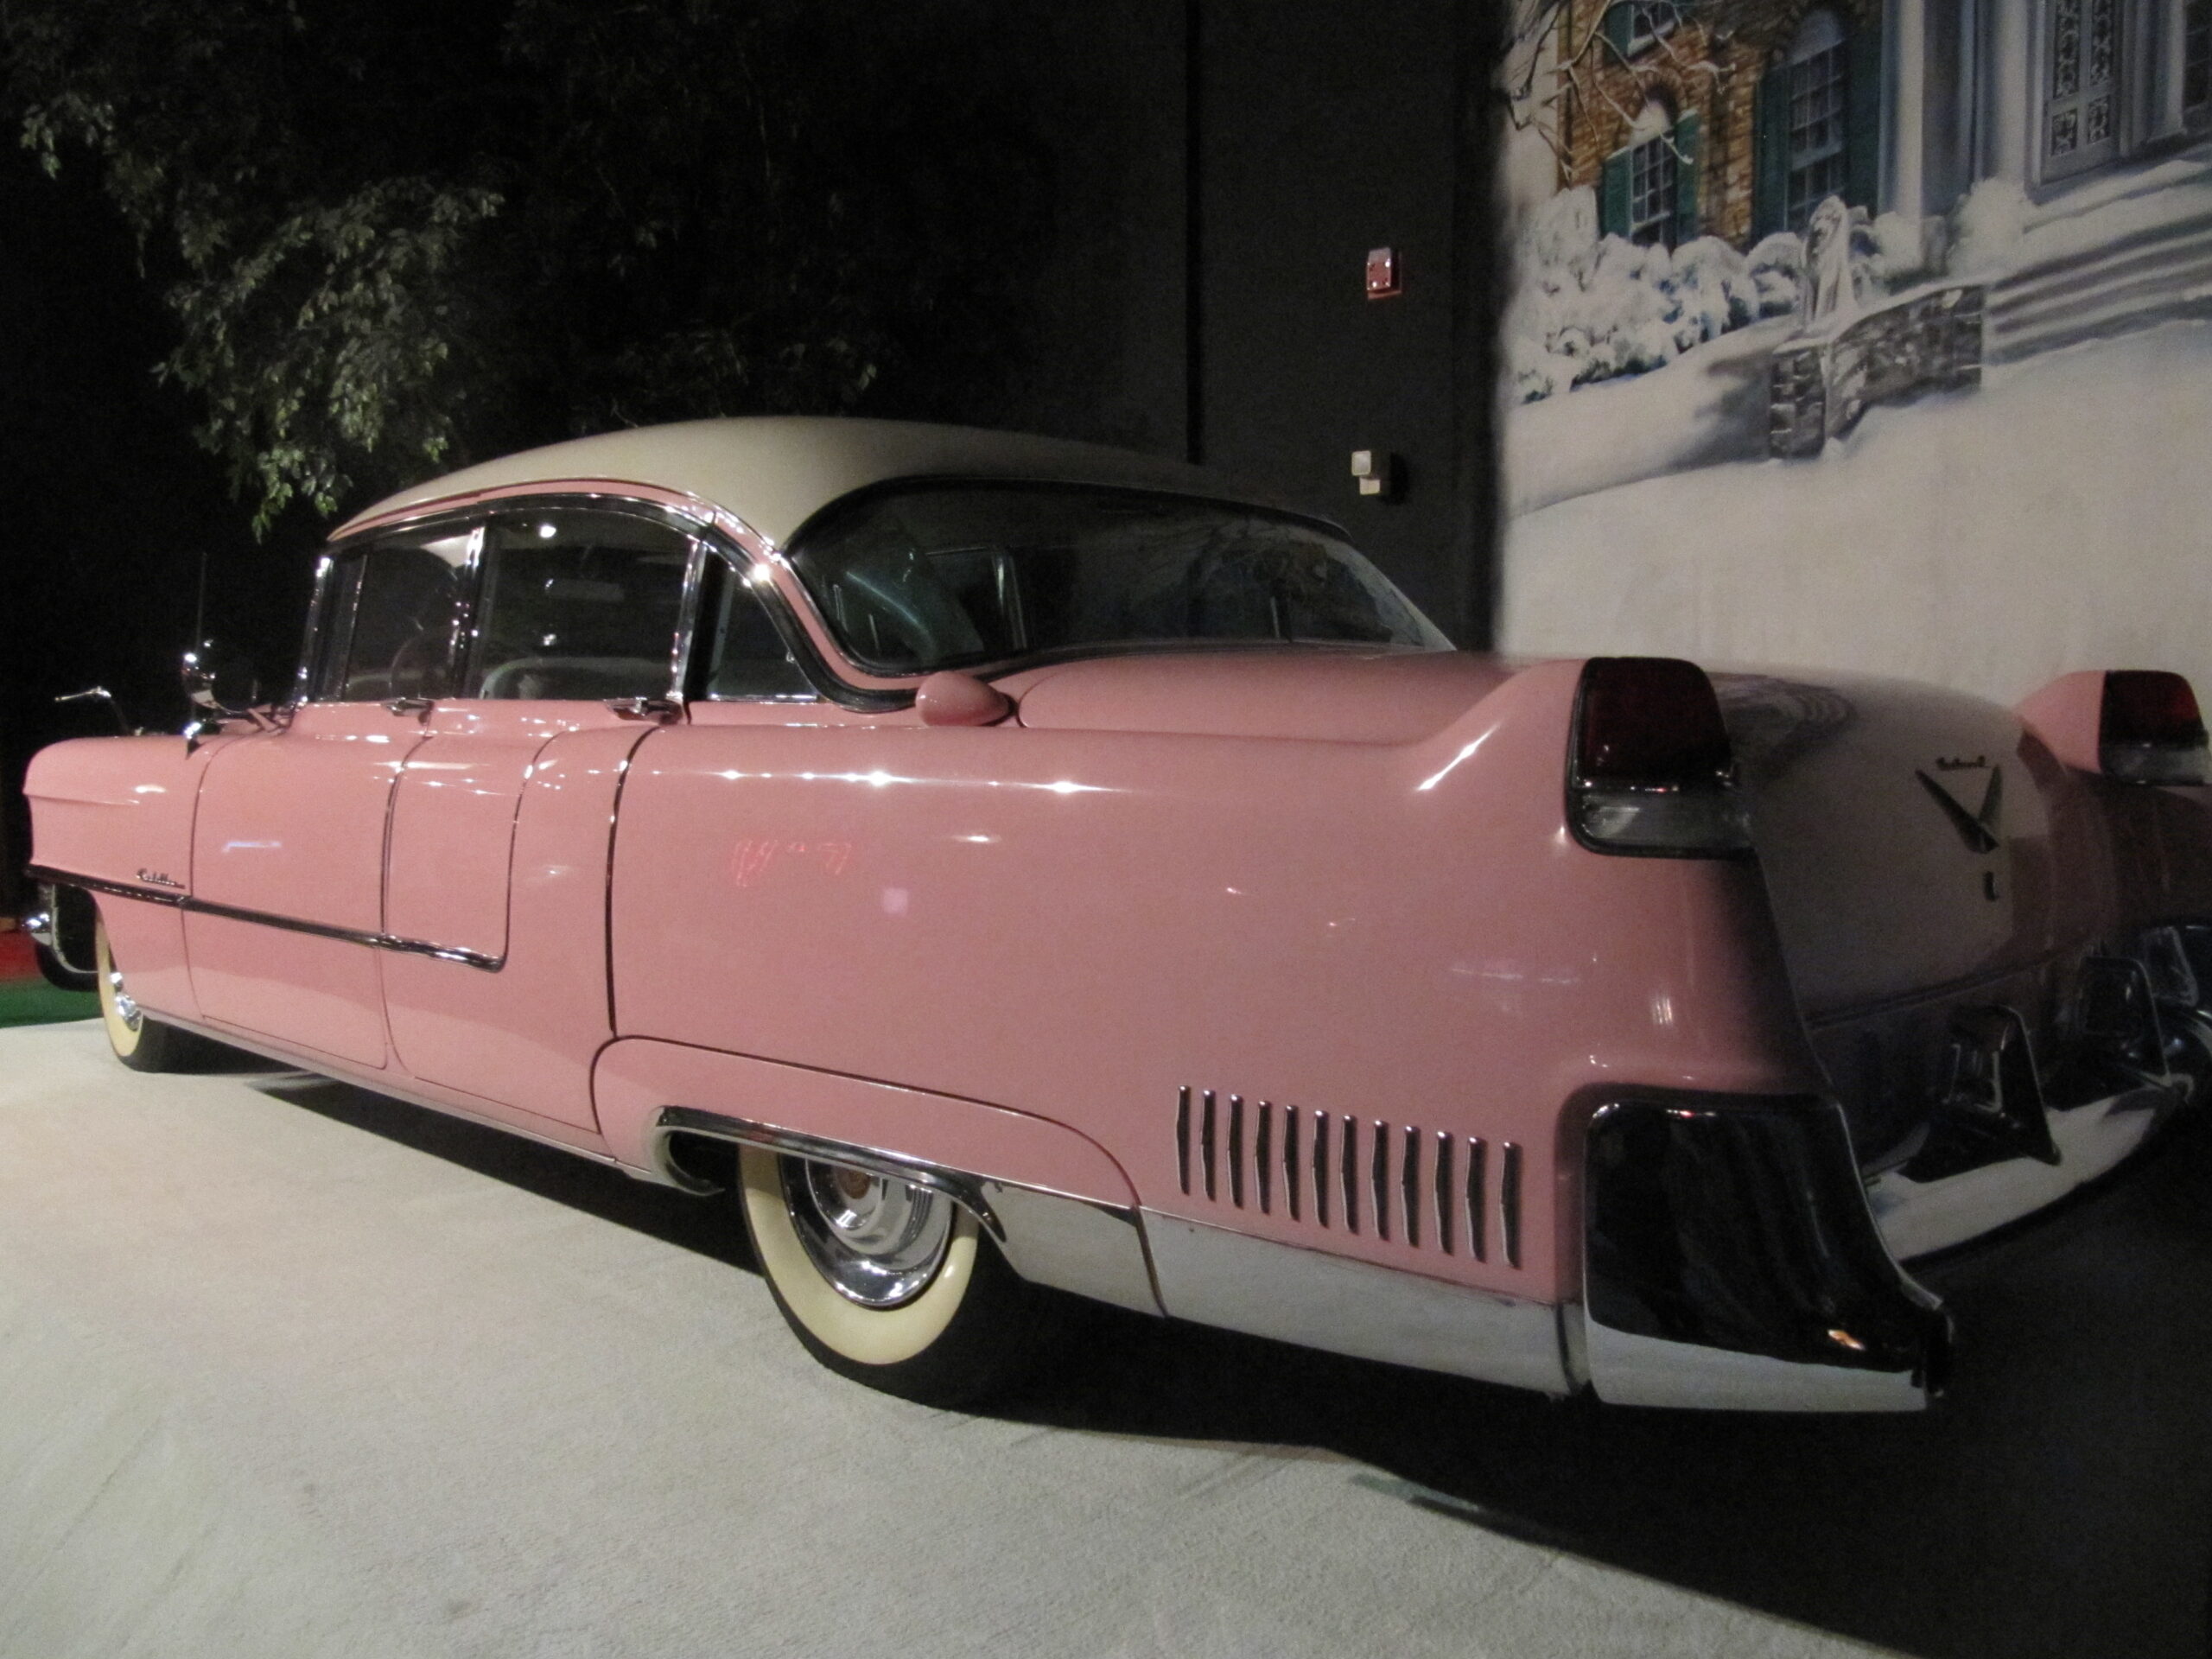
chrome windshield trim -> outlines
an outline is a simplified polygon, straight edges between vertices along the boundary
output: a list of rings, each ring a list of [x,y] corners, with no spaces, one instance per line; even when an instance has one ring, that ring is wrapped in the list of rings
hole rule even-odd
[[[35,878],[105,894],[176,907],[193,914],[200,914],[462,964],[485,971],[498,972],[505,966],[505,954],[495,957],[431,941],[345,927],[215,902],[162,887],[120,882],[35,866],[29,872]]]

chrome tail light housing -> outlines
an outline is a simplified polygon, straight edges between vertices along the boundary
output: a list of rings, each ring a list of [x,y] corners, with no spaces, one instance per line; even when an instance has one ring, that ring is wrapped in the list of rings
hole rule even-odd
[[[2183,676],[2166,671],[2109,671],[2104,677],[2099,728],[2099,760],[2104,775],[2121,781],[2163,785],[2202,785],[2212,781],[2212,751],[2192,686]]]
[[[1747,817],[1738,790],[1733,754],[1711,680],[1691,662],[1663,658],[1595,658],[1586,663],[1577,694],[1567,773],[1567,823],[1578,842],[1590,850],[1607,854],[1684,857],[1738,857],[1751,852]]]

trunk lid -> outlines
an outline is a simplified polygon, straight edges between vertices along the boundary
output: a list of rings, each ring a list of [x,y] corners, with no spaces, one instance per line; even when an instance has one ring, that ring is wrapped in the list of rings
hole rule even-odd
[[[1847,1111],[1859,1160],[1871,1177],[1889,1173],[1919,1208],[1909,1230],[1877,1208],[1901,1254],[1957,1242],[2012,1205],[2001,1198],[1973,1211],[1942,1191],[1947,1183],[1987,1184],[1999,1169],[2059,1163],[2050,1134],[2068,1108],[2124,1096],[2163,1078],[2155,1056],[2127,1071],[2126,1032],[2107,1043],[2090,1031],[2083,1010],[2100,959],[2130,948],[2095,803],[2008,709],[1939,688],[1869,678],[1720,673],[1713,678],[1732,743],[1783,955],[1814,1047]]]

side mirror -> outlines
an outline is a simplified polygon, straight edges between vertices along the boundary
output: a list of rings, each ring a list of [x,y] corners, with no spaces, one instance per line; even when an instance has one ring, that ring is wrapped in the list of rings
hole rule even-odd
[[[134,735],[138,729],[130,725],[115,696],[104,686],[96,685],[81,691],[56,696],[53,700],[57,706],[79,703],[104,706],[115,722],[118,735]]]
[[[188,700],[194,709],[216,716],[244,716],[249,715],[259,699],[258,681],[251,662],[241,653],[207,640],[183,655],[181,677]]]

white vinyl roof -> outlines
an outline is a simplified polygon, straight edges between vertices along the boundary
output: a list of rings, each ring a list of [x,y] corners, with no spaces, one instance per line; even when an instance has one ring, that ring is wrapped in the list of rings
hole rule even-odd
[[[1141,487],[1268,505],[1264,499],[1191,465],[1096,446],[967,428],[837,417],[749,417],[719,419],[629,429],[556,444],[484,463],[397,493],[357,515],[336,533],[391,513],[497,489],[582,480],[644,485],[686,493],[729,512],[780,546],[817,510],[855,489],[895,479],[939,477],[1007,478]]]

